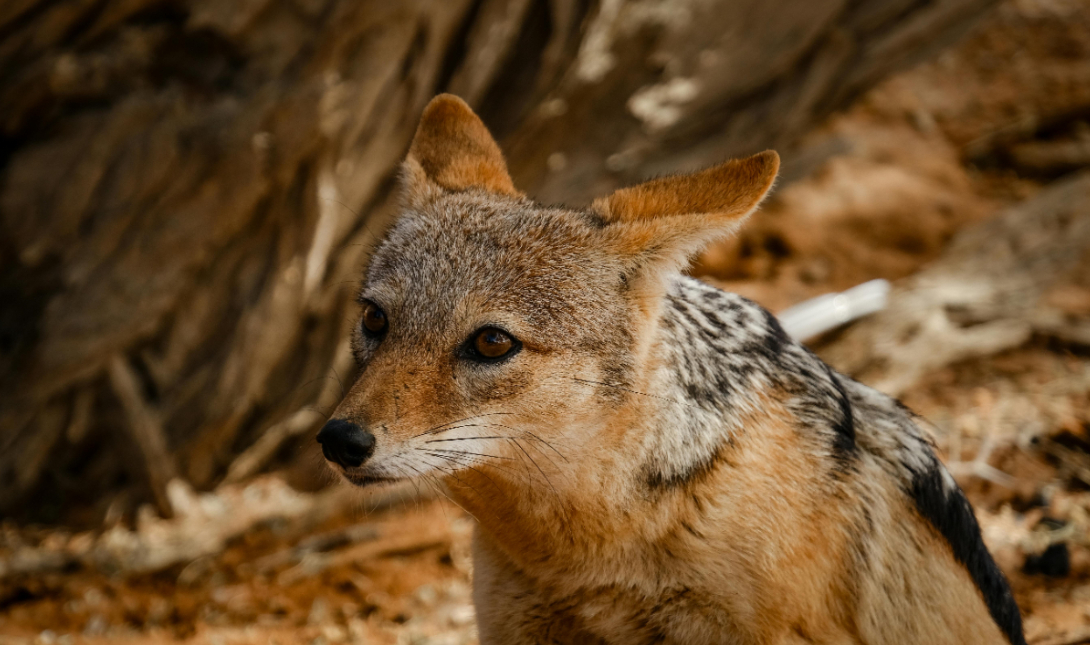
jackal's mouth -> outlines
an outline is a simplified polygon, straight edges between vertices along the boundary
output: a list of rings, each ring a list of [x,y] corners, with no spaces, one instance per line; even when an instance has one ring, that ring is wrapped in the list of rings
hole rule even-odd
[[[387,477],[348,472],[344,469],[340,469],[346,480],[352,484],[359,487],[365,487],[370,485],[386,483],[393,483],[401,480],[400,478],[392,477]]]

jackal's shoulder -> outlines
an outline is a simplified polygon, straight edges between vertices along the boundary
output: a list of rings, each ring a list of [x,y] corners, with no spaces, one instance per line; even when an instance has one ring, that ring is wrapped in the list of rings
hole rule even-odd
[[[674,282],[668,294],[663,315],[663,345],[670,370],[689,399],[714,407],[728,417],[769,399],[783,405],[796,421],[800,431],[823,440],[829,457],[846,463],[862,450],[888,462],[888,473],[900,481],[910,482],[917,472],[928,469],[935,460],[932,443],[916,415],[895,399],[835,371],[811,351],[787,335],[774,315],[754,302],[736,294],[725,292],[697,279],[683,277]]]
[[[683,276],[673,283],[667,295],[662,319],[664,358],[676,386],[685,397],[705,409],[714,409],[729,426],[740,426],[742,419],[771,399],[782,404],[795,420],[808,448],[826,455],[835,462],[845,461],[856,448],[857,422],[846,383],[851,380],[838,374],[805,347],[788,336],[774,315],[756,303],[736,294],[725,292],[696,279]]]
[[[994,620],[1012,643],[1023,643],[1020,613],[1005,579],[986,549],[972,507],[935,453],[933,442],[918,416],[894,398],[836,372],[804,346],[788,337],[773,315],[754,302],[688,277],[675,281],[667,295],[663,324],[667,364],[679,391],[696,404],[714,408],[728,426],[740,430],[743,416],[752,417],[752,410],[771,401],[789,411],[801,448],[817,455],[826,464],[825,477],[839,479],[855,496],[865,497],[864,489],[878,490],[914,510],[922,524],[937,532],[950,548],[951,554],[968,572]]]

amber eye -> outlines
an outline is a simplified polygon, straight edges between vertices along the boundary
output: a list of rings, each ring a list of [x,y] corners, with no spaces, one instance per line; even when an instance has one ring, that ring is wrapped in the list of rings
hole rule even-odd
[[[472,348],[477,357],[488,359],[498,359],[510,354],[513,350],[517,350],[520,345],[512,336],[502,330],[492,327],[487,327],[478,331],[472,339]]]
[[[361,326],[364,333],[369,336],[373,337],[381,335],[387,330],[388,324],[388,320],[385,313],[382,309],[372,302],[366,301],[363,309]]]

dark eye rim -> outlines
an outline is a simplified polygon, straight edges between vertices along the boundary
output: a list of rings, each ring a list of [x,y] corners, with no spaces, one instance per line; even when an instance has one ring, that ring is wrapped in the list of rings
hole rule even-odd
[[[502,327],[494,324],[489,324],[480,327],[470,334],[460,347],[458,353],[460,357],[482,364],[495,364],[508,361],[521,351],[523,344],[516,336]],[[476,349],[476,340],[481,334],[491,330],[501,332],[512,340],[512,346],[507,352],[500,356],[490,357],[485,356]]]
[[[382,338],[387,332],[389,328],[389,318],[384,309],[376,303],[365,298],[360,300],[363,309],[359,325],[362,334],[366,337],[374,339]],[[364,315],[368,307],[373,307],[382,313],[385,323],[382,330],[377,332],[370,330],[364,323]]]

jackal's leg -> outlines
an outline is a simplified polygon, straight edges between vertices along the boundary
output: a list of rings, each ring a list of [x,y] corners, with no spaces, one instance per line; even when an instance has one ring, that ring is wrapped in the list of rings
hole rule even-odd
[[[537,645],[542,644],[569,645],[604,645],[604,641],[584,630],[572,600],[550,598],[546,591],[539,588],[524,574],[478,529],[474,539],[474,571],[473,590],[481,645]]]

